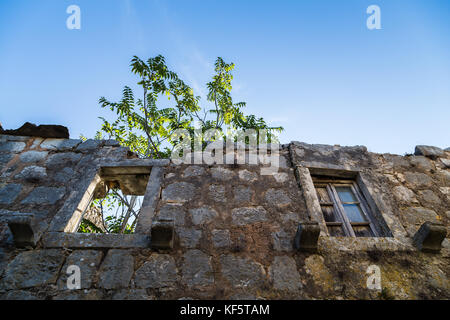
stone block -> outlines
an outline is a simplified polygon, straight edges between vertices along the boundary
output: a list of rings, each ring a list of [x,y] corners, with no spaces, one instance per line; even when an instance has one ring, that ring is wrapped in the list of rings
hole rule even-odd
[[[44,250],[26,251],[19,254],[10,262],[5,271],[4,277],[1,285],[9,289],[17,289],[28,288],[51,284],[55,284],[57,279],[58,273],[62,265],[64,258],[63,250],[50,249],[48,250]]]
[[[231,243],[230,232],[229,230],[213,230],[212,232],[212,236],[213,246],[216,248],[223,248],[230,247]]]
[[[134,259],[128,250],[122,250],[112,249],[108,251],[105,259],[102,264],[99,271],[100,277],[99,275],[98,287],[106,289],[110,289],[127,288],[132,277],[134,270]]]
[[[60,170],[58,171],[54,177],[54,180],[61,183],[64,183],[70,180],[75,176],[75,172],[72,168],[68,167],[67,167]]]
[[[265,195],[265,199],[269,205],[275,206],[278,207],[285,207],[291,204],[291,200],[284,190],[276,189],[270,189],[266,191]]]
[[[40,146],[42,149],[53,150],[58,150],[63,151],[72,149],[76,147],[83,142],[79,139],[47,139],[42,142]]]
[[[210,222],[211,221],[218,217],[218,212],[213,209],[209,207],[200,207],[202,208],[190,209],[189,211],[192,221],[195,225],[199,225]]]
[[[158,221],[159,220],[173,220],[175,225],[179,226],[183,226],[185,223],[185,214],[186,216],[185,210],[183,207],[175,204],[167,204],[162,207],[161,207],[157,216]]]
[[[199,166],[188,166],[184,171],[183,176],[184,178],[191,177],[201,176],[205,174],[205,170],[203,167]]]
[[[151,229],[151,247],[155,249],[172,249],[174,242],[174,224],[173,220],[156,220],[158,221],[153,221]]]
[[[257,180],[258,178],[258,174],[247,170],[240,170],[239,173],[239,178],[244,181],[249,182],[253,182]]]
[[[187,248],[194,248],[197,246],[202,235],[202,231],[192,228],[185,228],[181,227],[176,229],[177,231],[178,236],[180,240],[180,245]]]
[[[264,284],[265,278],[265,272],[263,266],[260,264],[247,257],[242,257],[236,256],[232,254],[222,255],[220,258],[222,274],[230,283],[234,288],[243,288],[260,287]]]
[[[168,202],[185,202],[193,199],[197,191],[194,185],[190,183],[184,182],[177,182],[169,185],[163,189],[162,194],[162,200]]]
[[[225,186],[216,184],[213,184],[209,186],[209,196],[213,201],[218,202],[226,202],[227,200],[226,195]]]
[[[259,222],[267,221],[267,213],[265,209],[261,206],[255,207],[247,207],[237,208],[233,209],[231,215],[233,224],[241,226],[248,224]]]
[[[237,186],[233,188],[234,196],[234,201],[238,203],[248,203],[252,201],[253,193],[254,193],[250,187],[244,186]]]
[[[272,233],[272,240],[273,248],[277,251],[283,251],[287,252],[292,251],[293,247],[293,243],[294,241],[292,236],[287,233],[283,230],[280,231]]]
[[[46,158],[48,154],[48,152],[42,151],[29,151],[22,153],[20,156],[20,161],[27,163],[33,163],[38,162]]]
[[[0,153],[0,165],[2,165],[2,166],[7,164],[14,156],[13,154],[7,153]]]
[[[294,245],[296,249],[300,251],[315,252],[317,251],[318,241],[320,233],[320,228],[317,222],[303,222],[298,225],[297,232],[294,239]]]
[[[25,167],[21,172],[14,177],[16,179],[22,179],[28,182],[35,183],[41,182],[42,181],[47,178],[47,175],[46,168],[37,166],[28,166],[30,167]]]
[[[274,289],[284,291],[295,292],[302,288],[301,279],[294,259],[290,257],[286,256],[276,256],[270,268],[270,273],[273,284]]]
[[[74,165],[79,162],[83,154],[71,152],[66,152],[64,153],[57,153],[52,155],[47,158],[46,165],[48,169],[51,169],[61,167],[66,167],[72,165]]]
[[[103,256],[102,251],[90,250],[77,250],[72,252],[66,260],[65,264],[61,270],[61,274],[59,278],[57,283],[60,290],[64,290],[69,289],[67,286],[67,280],[69,276],[67,273],[68,267],[72,265],[78,266],[80,269],[80,277],[81,281],[80,285],[80,289],[89,289],[93,283],[96,272],[99,265]]]
[[[113,295],[112,300],[155,300],[155,297],[153,296],[148,295],[145,289],[122,289],[118,291]]]
[[[21,191],[22,189],[22,185],[18,184],[7,184],[1,187],[0,188],[0,204],[4,204],[8,205],[12,203],[17,197]]]
[[[59,200],[65,195],[65,187],[38,187],[33,189],[31,193],[21,202],[24,204],[50,204],[50,205],[54,204]]]
[[[227,181],[233,178],[233,171],[226,168],[220,167],[215,167],[211,169],[211,174],[213,178],[219,180],[223,181]]]
[[[144,265],[137,270],[135,275],[134,282],[138,288],[163,288],[172,287],[176,284],[177,278],[177,270],[174,258],[172,256],[165,254],[155,254],[157,253],[151,255],[148,261],[144,263]]]
[[[432,146],[419,145],[415,147],[415,155],[422,155],[433,159],[444,156],[444,151],[440,148]]]
[[[78,151],[91,151],[96,149],[102,146],[103,142],[104,141],[100,140],[88,139],[79,145],[76,149]]]
[[[27,145],[23,142],[10,141],[8,142],[1,142],[0,145],[0,152],[18,153],[22,151],[25,147]]]
[[[213,271],[211,263],[211,257],[199,250],[189,250],[183,256],[184,260],[182,266],[182,282],[189,287],[193,287],[198,288],[210,286],[214,283]]]
[[[427,221],[423,224],[416,233],[413,238],[413,242],[416,247],[420,250],[426,252],[433,252],[435,253],[440,252],[442,243],[446,236],[447,231],[444,225]]]

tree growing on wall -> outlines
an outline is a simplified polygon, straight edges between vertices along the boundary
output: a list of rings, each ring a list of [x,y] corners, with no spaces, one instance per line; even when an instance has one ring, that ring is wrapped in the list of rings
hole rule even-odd
[[[131,61],[131,70],[138,78],[137,84],[140,91],[136,94],[128,85],[123,88],[121,101],[113,102],[103,97],[98,100],[102,108],[108,108],[115,113],[114,120],[109,121],[101,117],[103,122],[101,128],[96,135],[96,139],[114,139],[124,146],[128,147],[141,158],[169,158],[174,148],[181,142],[179,138],[174,138],[173,133],[178,129],[186,129],[192,137],[200,129],[202,133],[209,129],[218,129],[224,138],[228,130],[267,130],[269,142],[273,138],[272,134],[283,131],[283,127],[270,127],[262,117],[244,114],[245,102],[234,102],[231,94],[233,76],[232,72],[236,66],[232,63],[227,63],[220,57],[216,58],[214,73],[210,82],[206,83],[207,93],[205,101],[195,95],[193,89],[188,85],[173,71],[169,69],[163,56],[159,55],[144,61],[135,55]],[[135,196],[120,195],[116,190],[112,190],[105,199],[94,201],[91,206],[101,210],[104,219],[102,228],[96,228],[87,221],[83,221],[78,232],[102,232],[102,229],[114,233],[129,233],[133,231],[134,223],[128,224],[130,217],[137,219],[139,211],[126,205],[136,202]],[[116,215],[105,217],[104,207],[111,207],[111,203],[116,203]]]
[[[195,95],[193,89],[189,86],[174,72],[169,69],[163,56],[159,55],[149,59],[145,62],[136,56],[131,59],[131,71],[138,76],[139,80],[137,84],[141,90],[137,96],[129,86],[124,87],[121,100],[117,102],[112,102],[103,97],[99,101],[101,107],[107,108],[116,113],[116,119],[110,122],[101,117],[103,122],[100,135],[119,141],[121,145],[129,147],[142,158],[168,158],[174,148],[180,141],[171,137],[176,129],[187,129],[193,137],[196,122],[203,132],[209,129],[218,129],[225,134],[227,129],[240,130],[254,129],[258,130],[265,129],[269,132],[281,132],[283,127],[270,127],[263,118],[244,114],[245,102],[234,102],[231,95],[234,64],[225,62],[222,58],[218,57],[215,62],[215,73],[210,81],[206,85],[208,91],[204,105],[200,96]]]

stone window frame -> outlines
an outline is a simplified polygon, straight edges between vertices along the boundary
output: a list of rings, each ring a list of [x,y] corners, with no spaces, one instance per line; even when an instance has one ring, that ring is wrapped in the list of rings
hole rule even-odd
[[[370,208],[355,179],[344,179],[340,178],[334,181],[327,176],[324,178],[318,178],[314,175],[313,182],[317,192],[318,187],[324,189],[330,201],[320,203],[323,212],[324,212],[323,208],[330,207],[333,213],[334,221],[325,221],[328,234],[330,234],[330,227],[340,227],[344,235],[350,237],[357,237],[354,227],[359,227],[357,226],[368,228],[368,230],[371,235],[366,237],[379,237],[380,233],[377,226],[377,222],[374,218]],[[354,222],[350,220],[344,207],[347,202],[345,202],[339,197],[337,189],[339,187],[345,187],[349,189],[353,195],[354,200],[350,203],[359,207],[361,218],[365,221]]]
[[[42,244],[44,248],[98,249],[105,248],[150,248],[150,236],[152,221],[160,197],[162,182],[164,175],[165,167],[170,164],[170,160],[166,159],[130,159],[114,162],[103,162],[94,168],[85,173],[78,188],[69,195],[62,207],[56,214],[52,220],[49,227],[42,237]],[[136,225],[135,233],[131,234],[103,234],[75,233],[84,212],[92,199],[95,188],[102,179],[100,173],[102,168],[129,169],[131,173],[143,168],[149,170],[149,178],[144,196],[140,214]]]
[[[324,250],[353,251],[357,250],[366,251],[374,250],[397,251],[415,251],[416,249],[413,244],[412,240],[389,204],[383,198],[382,194],[375,192],[375,187],[371,175],[375,173],[357,168],[349,168],[348,166],[332,165],[323,165],[315,163],[304,166],[299,165],[295,166],[295,172],[300,187],[303,193],[308,214],[310,221],[317,222],[320,229],[319,246]],[[366,200],[380,227],[382,235],[375,237],[334,237],[329,234],[316,191],[312,177],[313,175],[327,176],[348,179],[354,179]]]

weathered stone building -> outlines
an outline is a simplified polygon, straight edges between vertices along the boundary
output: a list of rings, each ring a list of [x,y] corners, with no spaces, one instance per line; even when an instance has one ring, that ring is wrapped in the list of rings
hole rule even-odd
[[[273,175],[261,175],[262,165],[177,165],[168,160],[141,160],[114,141],[74,140],[0,134],[0,298],[5,299],[379,299],[450,299],[449,265],[450,185],[450,151],[433,147],[417,146],[414,155],[374,154],[362,146],[350,147],[315,145],[293,142],[280,148],[280,169]],[[145,195],[135,234],[81,234],[76,232],[86,207],[113,179],[124,189]],[[67,289],[68,268],[72,265],[79,266],[81,274],[81,289]],[[369,266],[379,267],[382,291],[368,287]]]

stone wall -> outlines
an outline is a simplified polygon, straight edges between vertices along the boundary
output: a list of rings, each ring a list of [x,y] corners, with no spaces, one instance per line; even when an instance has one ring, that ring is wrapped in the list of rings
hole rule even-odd
[[[414,155],[403,156],[371,153],[364,147],[346,147],[308,144],[295,142],[282,146],[278,173],[271,175],[261,175],[261,165],[176,165],[167,160],[141,160],[114,141],[74,140],[0,135],[0,298],[5,299],[379,299],[450,299],[449,231],[439,252],[424,252],[412,240],[425,221],[441,224],[448,230],[450,215],[450,152],[431,147],[417,147]],[[151,169],[142,211],[136,233],[131,235],[107,234],[78,234],[73,232],[81,217],[80,209],[95,187],[100,169],[106,167],[129,168],[130,172],[147,167]],[[351,175],[357,178],[377,214],[384,236],[374,238],[329,237],[311,182],[311,174]],[[292,244],[300,222],[318,222],[320,233],[315,253],[299,250]],[[152,248],[151,227],[159,221],[172,221],[174,238],[172,248],[158,249]],[[377,265],[381,271],[382,293],[367,288],[367,267]],[[81,289],[67,290],[67,270],[70,265],[78,265],[81,271]],[[19,243],[12,227],[23,222],[32,229],[33,237],[25,244]]]

